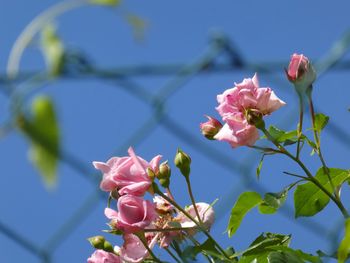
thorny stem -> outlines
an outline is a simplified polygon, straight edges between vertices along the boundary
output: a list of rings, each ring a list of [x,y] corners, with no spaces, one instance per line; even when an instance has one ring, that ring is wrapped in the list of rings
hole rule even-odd
[[[338,207],[342,213],[345,219],[349,217],[349,215],[346,209],[343,205],[341,201],[338,199],[330,192],[315,178],[313,176],[311,173],[301,161],[294,156],[288,151],[280,144],[274,140],[274,139],[271,135],[266,129],[264,126],[260,128],[266,136],[277,148],[281,150],[281,152],[290,158],[294,161],[300,166],[307,176],[309,180],[313,183],[329,197]]]
[[[228,259],[229,259],[229,257],[226,253],[225,251],[210,234],[205,228],[186,211],[174,201],[172,200],[161,192],[157,187],[155,187],[155,191],[162,197],[170,203],[180,211],[188,218],[195,223],[202,232],[211,240],[222,254]]]

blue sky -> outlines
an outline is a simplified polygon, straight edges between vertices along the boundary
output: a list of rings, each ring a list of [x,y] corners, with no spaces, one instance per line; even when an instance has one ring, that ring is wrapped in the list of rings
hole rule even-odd
[[[350,5],[347,1],[295,1],[291,2],[271,1],[182,1],[166,2],[162,1],[142,2],[124,0],[121,8],[114,10],[90,6],[75,10],[64,15],[56,21],[58,32],[68,49],[82,51],[97,68],[110,69],[136,65],[191,64],[204,55],[210,44],[210,39],[219,34],[225,35],[237,49],[247,64],[275,63],[283,65],[294,52],[303,53],[316,61],[325,57],[334,43],[343,36],[350,27],[348,13]],[[235,236],[229,240],[224,233],[228,217],[227,211],[234,203],[238,195],[246,189],[242,182],[242,172],[229,168],[238,161],[252,171],[243,178],[270,191],[278,191],[294,180],[283,175],[282,171],[299,171],[289,160],[273,157],[266,159],[259,182],[255,179],[254,171],[260,156],[245,148],[232,150],[226,143],[208,141],[202,138],[198,128],[204,114],[218,116],[215,110],[217,95],[245,77],[252,77],[256,69],[252,67],[241,70],[224,71],[214,74],[198,74],[186,80],[179,90],[165,98],[167,118],[135,146],[136,153],[148,160],[160,153],[172,163],[176,148],[180,147],[191,155],[193,161],[192,174],[194,193],[198,201],[211,202],[217,198],[218,219],[212,233],[226,246],[232,245],[238,250],[247,247],[250,242],[263,231],[278,232],[293,235],[292,246],[312,252],[318,249],[330,250],[328,233],[341,218],[333,204],[314,218],[289,219],[281,213],[271,216],[261,215],[255,211],[250,212]],[[55,190],[48,192],[27,157],[28,143],[19,132],[15,131],[0,140],[0,151],[2,170],[0,213],[0,222],[41,248],[47,246],[50,239],[84,202],[92,206],[79,225],[57,246],[53,244],[53,262],[83,262],[93,251],[85,238],[101,233],[107,221],[103,214],[105,201],[94,202],[95,185],[65,163],[60,163],[58,184]],[[98,179],[99,174],[94,171],[91,162],[95,160],[104,161],[114,154],[126,155],[127,142],[130,137],[154,112],[148,103],[131,95],[117,80],[83,79],[66,79],[55,80],[28,97],[28,104],[36,94],[50,95],[55,103],[61,129],[63,148],[69,153],[78,157],[86,167],[85,175],[90,174]],[[0,5],[0,73],[4,74],[11,47],[21,31],[36,15],[58,1],[35,1],[3,0]],[[315,84],[314,92],[315,104],[318,109],[331,117],[331,124],[336,124],[343,130],[349,130],[349,107],[348,70],[325,73]],[[258,71],[261,85],[272,87],[281,99],[287,102],[287,106],[265,119],[268,124],[280,123],[281,127],[290,129],[296,126],[297,113],[290,117],[297,104],[296,97],[281,68],[270,75]],[[349,145],[340,142],[349,137],[334,135],[331,129],[326,129],[322,141],[325,156],[330,167],[347,168]],[[38,257],[27,251],[0,232],[0,262],[41,262]],[[158,75],[138,75],[128,80],[151,94],[157,94],[167,85],[173,85],[174,74]],[[122,17],[125,11],[138,15],[146,20],[148,25],[143,41],[135,41],[130,27]],[[21,71],[43,71],[44,67],[42,56],[34,44],[23,55]],[[186,205],[190,202],[184,193],[185,185],[181,177],[174,169],[172,189],[181,204]],[[168,125],[169,120],[174,120],[192,136],[185,138],[191,142],[198,141],[205,149],[199,149],[179,138],[179,131]],[[226,157],[233,162],[225,167],[205,154],[207,146]],[[0,124],[9,118],[9,100],[0,92]],[[314,157],[308,163],[315,172],[320,165]],[[310,226],[303,225],[316,221],[321,227],[314,232]],[[223,53],[218,59],[219,63],[228,59]],[[293,198],[289,195],[287,205],[291,207]],[[349,191],[344,189],[344,200],[349,197]],[[302,157],[310,160],[308,149]]]

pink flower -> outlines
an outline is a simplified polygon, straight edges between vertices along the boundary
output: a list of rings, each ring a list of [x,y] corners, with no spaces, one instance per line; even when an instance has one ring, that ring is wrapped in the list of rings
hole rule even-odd
[[[227,90],[223,93],[217,96],[219,106],[216,108],[225,123],[223,127],[214,137],[214,139],[226,141],[230,143],[232,147],[235,147],[247,145],[253,145],[259,137],[258,131],[255,126],[250,124],[256,115],[261,116],[268,115],[282,106],[286,103],[279,99],[269,87],[259,87],[259,84],[257,74],[255,74],[252,79],[244,79],[242,83],[235,84],[235,87]]]
[[[141,262],[146,258],[147,258],[149,254],[147,250],[138,237],[132,234],[125,234],[124,236],[123,234],[124,243],[120,250],[120,256],[125,262],[132,263],[137,263]],[[148,241],[148,245],[151,249],[154,247],[157,238],[155,236],[149,243]]]
[[[103,178],[100,185],[100,188],[105,191],[112,191],[117,188],[120,195],[129,194],[141,196],[148,190],[151,184],[151,180],[147,173],[147,168],[152,169],[155,173],[158,171],[158,167],[161,157],[162,156],[158,155],[152,159],[150,163],[149,163],[140,157],[136,155],[131,147],[128,149],[129,157],[113,157],[106,162],[108,163],[98,162],[93,162],[94,167],[102,171],[103,173]]]
[[[286,70],[287,78],[294,84],[303,86],[307,88],[308,87],[315,81],[316,77],[316,73],[312,65],[307,57],[302,54],[298,54],[294,53],[291,57],[291,60],[289,64],[288,70]]]
[[[105,213],[106,217],[112,220],[112,224],[118,229],[122,230],[126,233],[134,233],[147,227],[152,221],[156,219],[158,215],[155,210],[155,206],[149,201],[137,196],[127,195],[119,197],[117,206],[118,212],[112,209],[108,208],[105,209]]]
[[[121,263],[120,257],[113,253],[107,252],[103,250],[95,250],[95,251],[87,261],[87,263]]]
[[[219,132],[223,125],[216,119],[212,117],[208,116],[206,116],[208,119],[208,121],[200,124],[200,128],[203,135],[208,139],[213,140],[215,135]]]
[[[215,217],[215,213],[213,208],[208,204],[203,202],[198,202],[200,203],[196,203],[197,210],[205,228],[209,230],[213,223],[214,223]],[[178,217],[178,221],[179,221],[182,227],[196,227],[195,223],[184,215],[180,214]],[[198,221],[198,218],[195,212],[193,205],[191,205],[185,209],[190,215]],[[189,230],[187,232],[191,235],[193,235],[198,231],[194,230]]]

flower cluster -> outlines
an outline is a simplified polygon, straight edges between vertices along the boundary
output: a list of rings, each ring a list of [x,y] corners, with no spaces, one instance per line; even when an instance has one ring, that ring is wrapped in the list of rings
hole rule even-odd
[[[212,138],[221,141],[227,141],[233,148],[241,146],[250,146],[254,144],[259,137],[259,135],[257,127],[263,116],[268,115],[275,111],[286,103],[279,99],[269,87],[259,87],[259,83],[257,75],[256,73],[251,80],[251,78],[244,79],[241,83],[235,83],[234,87],[225,91],[221,94],[217,96],[217,100],[220,105],[216,108],[225,123],[221,129],[221,123],[210,116],[209,121],[200,125],[203,134],[206,135],[207,131],[210,130]],[[213,136],[214,129],[212,127],[218,128]]]
[[[169,186],[170,168],[166,162],[159,164],[160,160],[163,156],[158,155],[148,162],[136,155],[133,149],[129,148],[127,157],[114,157],[105,162],[93,162],[94,167],[103,173],[103,178],[101,182],[100,187],[103,191],[110,192],[110,196],[116,200],[116,210],[109,207],[105,208],[105,215],[110,221],[111,233],[121,233],[123,236],[124,243],[121,247],[115,246],[112,250],[110,245],[106,247],[100,243],[106,244],[105,238],[100,239],[96,238],[90,241],[97,250],[93,254],[88,260],[88,263],[116,263],[123,262],[134,263],[141,262],[146,258],[151,257],[150,253],[156,244],[161,248],[166,248],[175,240],[180,242],[188,236],[195,235],[198,229],[197,226],[188,216],[188,215],[202,224],[203,229],[209,230],[214,221],[214,211],[212,207],[205,203],[196,203],[196,208],[192,205],[185,208],[182,213],[167,200],[174,200],[170,192]],[[153,188],[158,187],[153,184],[156,178],[167,190],[167,194],[162,193],[163,197],[155,194]],[[152,201],[146,200],[145,196],[148,191],[153,197]]]

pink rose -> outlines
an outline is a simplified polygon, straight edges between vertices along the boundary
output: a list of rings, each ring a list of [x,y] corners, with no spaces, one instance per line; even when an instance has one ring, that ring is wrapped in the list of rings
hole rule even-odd
[[[205,228],[210,230],[210,228],[214,222],[215,218],[215,213],[213,208],[208,204],[203,202],[198,202],[200,203],[196,203],[197,210]],[[178,217],[178,221],[179,221],[182,227],[196,227],[195,223],[184,215],[180,214]],[[193,205],[191,205],[185,209],[190,215],[198,221],[198,218],[195,212]],[[189,230],[188,233],[192,235],[196,233],[198,231],[193,230],[193,231]]]
[[[105,214],[107,218],[111,219],[116,228],[121,230],[127,233],[133,233],[143,229],[149,225],[154,220],[158,217],[158,216],[155,210],[155,206],[149,201],[137,196],[127,195],[119,197],[117,206],[118,212],[112,209],[108,208],[105,209]]]
[[[223,93],[217,96],[218,105],[217,110],[226,124],[223,127],[214,137],[214,139],[226,141],[230,143],[232,147],[235,147],[247,145],[253,145],[259,137],[257,128],[253,125],[249,124],[252,118],[251,113],[262,116],[270,114],[284,105],[286,103],[279,99],[269,87],[259,87],[259,84],[257,74],[255,74],[252,79],[244,79],[242,83],[235,84],[235,87],[227,90]]]
[[[124,236],[123,234],[124,243],[120,250],[120,256],[125,262],[132,263],[137,263],[141,262],[146,258],[147,258],[149,254],[147,250],[138,237],[132,234],[125,234]],[[148,241],[148,245],[151,249],[154,247],[157,238],[155,236],[149,243]]]
[[[216,119],[212,117],[208,116],[206,116],[208,119],[208,121],[200,124],[200,128],[203,135],[208,139],[213,140],[215,135],[219,132],[223,125]]]
[[[162,156],[158,155],[152,159],[150,163],[149,163],[140,157],[136,155],[131,147],[128,149],[129,157],[113,157],[106,162],[108,163],[98,162],[93,162],[94,167],[102,171],[103,173],[103,178],[100,185],[100,188],[105,191],[112,191],[117,188],[120,195],[129,194],[141,196],[148,190],[151,184],[151,180],[147,173],[147,168],[152,169],[155,173],[158,171],[158,167],[161,157]]]
[[[103,250],[95,250],[95,251],[87,261],[87,263],[121,263],[120,257],[113,253],[107,252]]]

